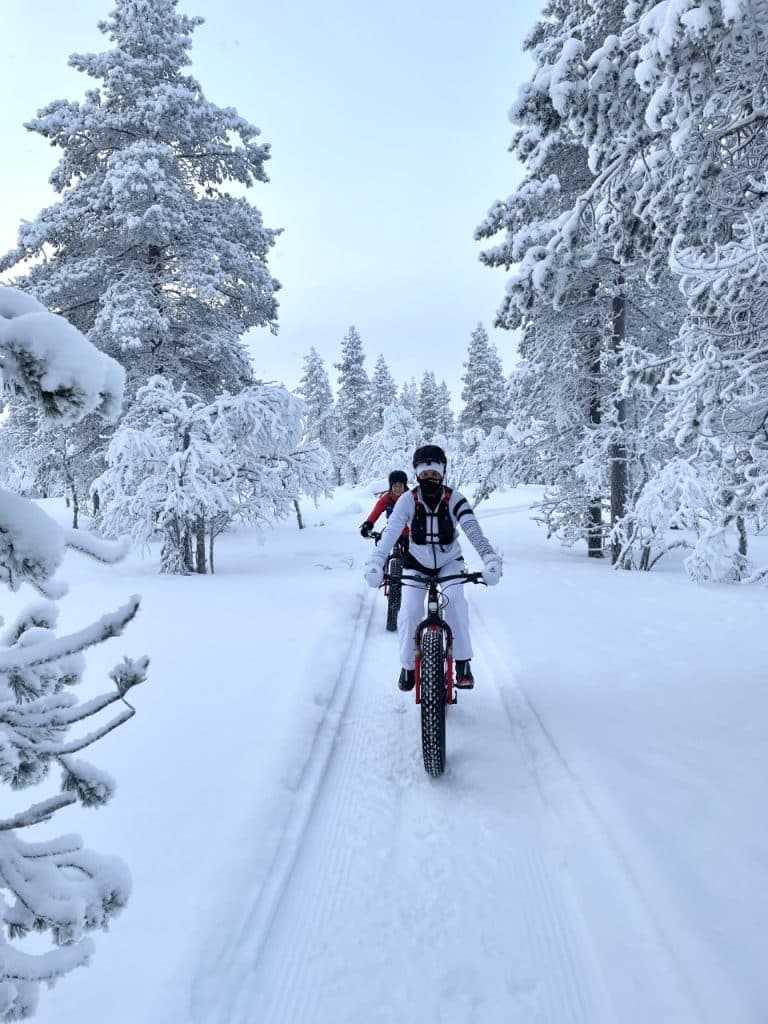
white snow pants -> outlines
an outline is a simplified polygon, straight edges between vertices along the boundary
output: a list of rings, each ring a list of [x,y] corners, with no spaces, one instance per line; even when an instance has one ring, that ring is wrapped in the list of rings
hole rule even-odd
[[[427,585],[419,585],[410,582],[402,586],[402,601],[398,621],[401,667],[413,670],[416,650],[415,639],[415,632],[418,625],[426,616],[425,603]],[[464,591],[466,585],[458,581],[453,581],[446,584],[442,591],[448,602],[443,610],[443,615],[453,634],[453,651],[454,659],[471,659],[472,651],[469,630],[469,609]],[[452,575],[462,572],[466,568],[463,560],[453,560],[441,568],[440,575]]]

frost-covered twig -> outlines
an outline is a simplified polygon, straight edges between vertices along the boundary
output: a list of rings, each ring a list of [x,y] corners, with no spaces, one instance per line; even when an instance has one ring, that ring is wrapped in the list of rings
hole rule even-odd
[[[75,794],[67,793],[62,793],[34,805],[22,812],[9,819],[0,820],[0,831],[7,831],[13,829],[28,827],[46,820],[50,819],[53,814],[64,807],[76,802],[77,798]]]

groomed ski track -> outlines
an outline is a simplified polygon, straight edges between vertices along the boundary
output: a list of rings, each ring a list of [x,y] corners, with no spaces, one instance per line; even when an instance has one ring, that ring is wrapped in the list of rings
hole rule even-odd
[[[257,885],[226,948],[207,958],[194,993],[194,1024],[330,1024],[365,1021],[374,1024],[592,1024],[708,1021],[611,840],[503,659],[478,599],[472,600],[478,686],[448,713],[449,770],[440,781],[426,777],[420,759],[418,708],[396,689],[396,638],[384,630],[384,601],[362,594],[356,628],[300,778],[286,826],[265,878]]]

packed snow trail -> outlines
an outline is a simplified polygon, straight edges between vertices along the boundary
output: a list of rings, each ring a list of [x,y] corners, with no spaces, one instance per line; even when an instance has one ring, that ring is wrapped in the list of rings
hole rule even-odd
[[[420,760],[418,711],[411,696],[398,693],[396,639],[383,628],[384,602],[378,599],[372,617],[360,616],[357,627],[364,642],[352,645],[333,700],[346,706],[341,718],[331,709],[324,728],[336,729],[332,751],[327,740],[311,753],[301,791],[270,876],[253,896],[243,924],[219,957],[210,959],[194,990],[195,1024],[334,1024],[338,1022],[469,1024],[598,1024],[602,1022],[691,1022],[703,1020],[621,862],[514,683],[478,610],[487,593],[474,600],[477,687],[449,711],[448,730],[449,771],[440,781],[427,779]]]
[[[527,510],[536,489],[524,488],[483,502],[481,517],[505,556],[505,578],[495,590],[470,589],[478,687],[448,713],[448,774],[431,782],[420,764],[418,708],[397,689],[397,640],[384,631],[384,601],[360,583],[367,548],[356,529],[371,502],[364,491],[342,491],[308,518],[307,530],[284,523],[262,547],[251,530],[223,537],[216,577],[158,577],[156,563],[134,557],[116,570],[73,558],[64,577],[76,583],[77,602],[62,601],[62,629],[71,631],[139,589],[144,599],[124,654],[151,653],[154,684],[142,689],[133,730],[117,730],[103,741],[104,764],[119,778],[118,799],[91,815],[62,812],[55,828],[84,833],[89,846],[125,856],[135,881],[129,908],[107,935],[99,936],[93,963],[42,995],[39,1024],[287,1024],[332,1024],[347,1020],[455,1024],[509,1021],[530,1024],[766,1024],[764,923],[768,915],[768,838],[763,811],[768,744],[763,589],[690,585],[672,557],[652,573],[620,573],[548,541]],[[99,688],[117,653],[94,651],[92,688]]]

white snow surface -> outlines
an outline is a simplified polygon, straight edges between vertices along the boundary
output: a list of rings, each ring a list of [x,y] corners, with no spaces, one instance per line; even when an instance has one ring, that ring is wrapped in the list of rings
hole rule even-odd
[[[51,825],[52,834],[77,830],[92,848],[124,857],[134,878],[132,900],[107,935],[97,935],[93,962],[43,993],[36,1021],[43,1024],[472,1024],[760,1024],[768,1019],[764,958],[768,897],[768,832],[764,811],[768,756],[764,588],[690,583],[671,554],[651,573],[625,573],[557,546],[528,518],[535,487],[499,494],[477,508],[485,532],[505,557],[505,575],[499,588],[470,588],[477,687],[448,712],[448,773],[438,781],[426,777],[420,759],[418,707],[397,689],[397,639],[385,630],[385,599],[367,589],[360,572],[371,547],[356,532],[372,498],[361,486],[305,511],[307,530],[286,521],[259,546],[250,530],[220,538],[216,576],[180,578],[157,575],[157,553],[110,567],[67,553],[62,571],[73,588],[62,602],[61,632],[74,630],[138,589],[143,595],[141,613],[121,639],[89,653],[89,683],[97,688],[119,652],[151,654],[149,681],[135,696],[138,716],[100,743],[93,756],[118,781],[115,800],[99,811],[65,810]]]

